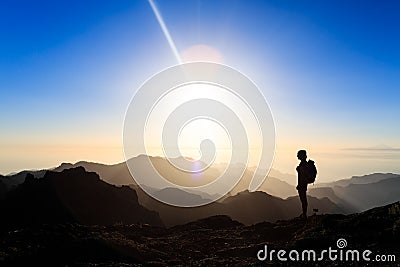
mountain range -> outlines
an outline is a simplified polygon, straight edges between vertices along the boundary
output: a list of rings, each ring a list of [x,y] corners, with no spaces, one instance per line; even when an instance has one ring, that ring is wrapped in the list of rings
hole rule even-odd
[[[264,221],[275,221],[281,219],[287,219],[299,216],[301,209],[298,197],[292,197],[283,199],[273,196],[261,191],[251,192],[247,191],[243,191],[235,195],[227,197],[220,201],[214,202],[204,206],[190,208],[176,207],[165,204],[158,201],[149,196],[138,187],[134,187],[139,197],[140,203],[148,209],[157,211],[166,226],[172,226],[186,223],[191,221],[216,215],[226,215],[246,225],[249,225]],[[314,197],[310,196],[308,200],[310,208],[308,213],[313,215],[313,209],[318,209],[318,213],[349,213],[346,209],[340,207],[327,198],[318,199]],[[200,196],[172,188],[168,188],[161,191],[160,193],[168,193],[180,198],[185,198],[188,202],[192,198]]]
[[[216,215],[226,215],[244,224],[249,225],[264,221],[275,221],[279,219],[286,219],[295,217],[299,215],[300,206],[297,197],[282,199],[260,191],[256,192],[243,191],[225,198],[218,202],[214,202],[204,206],[192,208],[175,207],[160,202],[147,195],[138,185],[124,186],[111,185],[100,179],[97,173],[85,171],[84,167],[76,167],[59,171],[47,171],[43,178],[36,178],[30,173],[26,174],[25,181],[8,192],[0,205],[0,212],[5,218],[0,224],[6,227],[14,227],[24,223],[43,223],[64,221],[91,224],[109,225],[116,223],[146,223],[157,226],[164,225],[169,227]],[[310,207],[310,214],[312,214],[312,208],[318,208],[320,213],[344,213],[345,211],[327,198],[318,199],[314,197],[309,197]],[[167,188],[155,191],[156,195],[170,194],[180,199],[185,199],[187,203],[203,196],[173,188]]]
[[[246,191],[246,182],[251,176],[251,169],[245,172],[243,179],[232,192],[218,201],[196,208],[185,208],[175,207],[159,202],[148,195],[137,185],[133,183],[126,185],[120,182],[132,179],[125,164],[108,165],[85,162],[74,164],[64,164],[51,170],[29,171],[0,177],[0,190],[3,194],[0,200],[0,265],[93,265],[155,265],[159,266],[178,265],[214,266],[219,265],[247,266],[252,265],[283,265],[278,262],[258,262],[256,255],[266,245],[273,249],[313,249],[319,251],[330,246],[335,247],[338,238],[345,238],[350,249],[368,249],[374,252],[398,256],[400,232],[399,174],[376,174],[354,177],[329,184],[317,184],[309,189],[309,219],[305,221],[298,217],[301,209],[297,195],[281,198],[262,191],[252,192]],[[157,195],[170,194],[188,201],[211,196],[205,193],[200,195],[193,192],[170,188],[162,189],[147,187]],[[285,182],[268,178],[273,181],[262,186],[292,186]],[[332,262],[322,260],[321,265],[331,266]]]
[[[128,169],[126,162],[109,165],[98,163],[81,161],[74,164],[70,163],[63,163],[59,166],[49,170],[60,171],[75,167],[83,167],[88,171],[95,172],[99,174],[102,180],[114,185],[131,185],[136,183]],[[275,170],[271,170],[269,175],[262,186],[262,190],[272,195],[283,198],[297,194],[293,186],[297,182],[296,177],[288,174],[283,174]],[[170,177],[173,176],[179,177],[174,179],[179,181],[188,180],[186,176],[187,172],[179,172],[169,164],[165,158],[149,156],[150,160],[158,170],[162,170],[162,174]],[[0,176],[0,181],[6,184],[7,188],[10,188],[23,182],[27,173],[31,173],[37,178],[43,177],[46,171],[47,170],[39,170],[35,171],[23,171],[10,175],[4,176]],[[245,172],[241,180],[231,192],[233,194],[247,189],[253,172],[251,167],[245,171]],[[225,164],[217,164],[209,168],[207,174],[204,176],[215,177],[227,167]],[[129,159],[129,161],[135,162],[132,165],[139,167],[143,165],[142,163],[148,156],[142,155]],[[151,175],[145,170],[138,171],[144,175]],[[236,169],[240,169],[241,167],[237,165],[233,165],[232,168]],[[293,179],[292,184],[286,182],[284,181],[290,179]],[[190,186],[196,186],[195,184]]]
[[[51,170],[57,172],[72,168],[81,167],[90,172],[96,172],[103,181],[116,186],[128,185],[136,191],[139,203],[148,209],[158,212],[164,224],[170,226],[181,224],[194,220],[220,214],[225,214],[244,224],[250,224],[265,220],[272,221],[279,219],[287,219],[299,215],[300,206],[295,186],[280,179],[295,180],[294,176],[287,174],[283,174],[275,170],[271,170],[270,175],[260,187],[260,192],[249,193],[247,188],[255,168],[247,169],[239,182],[228,195],[223,197],[218,201],[202,207],[187,209],[170,206],[155,200],[146,194],[135,182],[125,162],[111,165],[81,161],[75,164],[65,163]],[[347,214],[364,211],[371,208],[388,204],[399,200],[400,190],[400,175],[378,173],[362,176],[358,176],[329,183],[317,183],[309,186],[308,197],[310,205],[309,213],[313,215],[313,209],[318,209],[318,213],[340,213]],[[28,173],[32,174],[36,179],[45,176],[46,170],[38,171],[24,171],[13,175],[0,177],[0,197],[6,192],[23,182]],[[172,194],[178,198],[193,201],[197,198],[211,199],[210,195],[206,193],[196,194],[189,190],[180,190],[169,188],[158,189],[160,188],[145,187],[157,195]],[[158,157],[149,157],[153,163],[161,168],[169,165],[166,159]],[[220,164],[208,172],[214,175],[222,171],[226,166]],[[136,161],[135,166],[140,166],[141,161],[145,160],[147,156],[142,155],[129,160]],[[247,207],[238,213],[234,205]],[[239,165],[230,167],[240,169]],[[273,174],[280,178],[271,176]],[[175,179],[185,179],[180,177]]]
[[[371,208],[381,206],[399,200],[400,192],[400,175],[392,174],[373,174],[371,175],[364,176],[365,180],[360,181],[360,177],[356,177],[342,181],[335,182],[330,186],[317,187],[310,190],[309,194],[316,197],[328,196],[332,201],[342,207],[348,207],[349,211],[354,212],[364,211]],[[335,184],[342,184],[340,186]]]

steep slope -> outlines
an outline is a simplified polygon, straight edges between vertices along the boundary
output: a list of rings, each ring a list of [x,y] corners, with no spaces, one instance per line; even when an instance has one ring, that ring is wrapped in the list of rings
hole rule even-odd
[[[332,201],[334,203],[340,207],[344,214],[348,214],[356,212],[359,212],[360,210],[345,200],[338,197],[335,192],[333,188],[329,187],[316,187],[314,188],[310,188],[308,191],[308,195],[311,196],[318,198],[322,198],[326,197]]]

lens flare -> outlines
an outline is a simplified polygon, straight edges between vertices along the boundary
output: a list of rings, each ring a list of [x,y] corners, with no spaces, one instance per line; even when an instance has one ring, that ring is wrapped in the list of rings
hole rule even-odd
[[[173,40],[166,25],[160,12],[153,0],[149,0],[149,3],[163,32],[164,35],[167,40],[170,47],[175,57],[179,64],[183,63],[177,49]]]

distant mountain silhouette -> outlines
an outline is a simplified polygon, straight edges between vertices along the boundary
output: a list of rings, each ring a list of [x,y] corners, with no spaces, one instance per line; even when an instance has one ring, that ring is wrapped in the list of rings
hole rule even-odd
[[[272,196],[264,192],[251,192],[245,191],[226,199],[222,202],[225,206],[226,213],[223,213],[240,222],[246,225],[254,224],[259,222],[266,221],[273,222],[277,220],[283,220],[299,216],[301,212],[300,203],[298,197],[290,197],[286,199],[283,199]],[[330,213],[343,213],[343,210],[327,198],[318,199],[314,197],[308,197],[309,209],[309,215],[311,215],[314,208],[317,208],[321,214]]]
[[[311,188],[308,194],[317,197],[326,196],[341,207],[347,209],[347,213],[364,211],[371,208],[388,204],[400,200],[400,175],[394,174],[381,174],[380,173],[362,176],[355,176],[349,179],[340,180],[332,183],[326,184],[326,187],[320,187],[321,185],[315,188]]]
[[[136,184],[125,162],[110,165],[83,161],[74,164],[68,163],[63,163],[59,166],[50,170],[59,171],[75,167],[83,167],[88,171],[94,172],[98,173],[102,180],[115,185],[125,185]],[[271,169],[271,174],[261,186],[260,190],[281,198],[285,198],[298,194],[293,184],[297,181],[295,176],[284,174]],[[141,155],[128,160],[135,162],[134,166],[143,166],[143,161],[149,158],[152,162],[162,174],[170,177],[170,180],[177,180],[184,185],[186,181],[192,181],[187,173],[175,170],[165,158]],[[37,178],[43,177],[46,170],[38,171],[25,171],[9,176],[5,176],[5,182],[9,188],[16,185],[23,183],[27,173],[31,173]],[[253,174],[252,168],[249,168],[245,173],[242,180],[238,184],[232,191],[232,195],[247,189]],[[216,177],[226,168],[226,164],[215,164],[215,167],[209,168],[203,176],[205,183],[212,180],[212,178]],[[152,174],[147,170],[136,170],[147,178]],[[200,194],[204,198],[209,198],[206,192]],[[239,170],[238,164],[234,164],[230,166]],[[281,181],[286,179],[292,181],[289,183]],[[189,186],[196,186],[196,184],[192,184]],[[276,179],[272,174],[277,175]]]
[[[293,175],[288,174],[284,174],[276,170],[271,169],[263,183],[258,190],[263,191],[269,194],[282,198],[288,198],[286,197],[297,195],[297,190],[295,189],[295,185],[297,182],[297,177]],[[231,190],[230,194],[233,195],[243,191],[248,190],[250,182],[253,177],[256,167],[248,167],[245,171],[240,180],[238,184]],[[243,165],[239,163],[229,165],[229,168],[236,169],[236,173],[240,173],[243,167]],[[228,164],[220,163],[219,164],[215,164],[215,168],[221,172],[226,168]],[[260,171],[265,172],[265,169]]]
[[[343,179],[336,181],[328,183],[324,183],[316,184],[316,187],[330,187],[339,186],[343,187],[347,186],[351,184],[365,184],[378,182],[382,180],[393,178],[400,178],[400,174],[386,173],[372,173],[374,174],[370,174],[361,176],[352,176],[351,178],[347,179]]]
[[[109,225],[117,223],[122,223],[126,224],[135,223],[146,223],[158,226],[164,225],[155,211],[150,211],[139,204],[136,192],[127,186],[117,187],[101,181],[98,175],[93,172],[86,172],[83,167],[77,167],[59,172],[47,171],[42,179],[35,179],[32,174],[28,174],[23,184],[8,192],[5,199],[0,202],[0,213],[2,217],[0,224],[3,228],[14,228],[26,225],[33,225],[47,223],[55,223],[76,222],[84,224],[88,224]]]
[[[125,162],[112,165],[108,165],[82,161],[71,165],[70,163],[64,163],[53,170],[59,171],[73,167],[84,167],[86,170],[98,173],[103,180],[111,184],[118,185],[123,185],[136,184]],[[152,172],[140,167],[146,165],[143,163],[149,159],[160,174],[167,179],[178,183],[185,186],[197,186],[201,184],[188,184],[188,182],[194,183],[192,178],[191,180],[191,174],[177,169],[170,164],[165,158],[159,157],[154,157],[142,155],[129,159],[128,162],[134,166],[137,166],[136,171],[145,177],[151,177]],[[202,183],[207,183],[211,181],[213,177],[218,177],[219,172],[214,169],[210,168],[205,171],[202,177],[203,179]]]
[[[316,263],[320,266],[398,266],[398,249],[400,245],[400,201],[386,206],[373,209],[359,214],[345,215],[334,214],[311,216],[306,224],[298,218],[274,222],[264,222],[254,225],[246,226],[226,216],[213,216],[170,228],[163,228],[139,225],[87,226],[76,224],[50,224],[20,229],[16,231],[7,232],[0,228],[0,265],[9,266],[76,266],[130,266],[136,264],[142,266],[298,266],[310,266]],[[328,248],[337,249],[338,238],[345,238],[347,245],[346,250],[357,250],[361,253],[367,249],[371,251],[370,259],[377,255],[396,255],[396,262],[386,262],[380,265],[372,262],[354,261],[331,261],[325,253],[324,261],[312,262],[283,262],[277,260],[261,262],[257,259],[257,252],[268,245],[268,251],[284,249],[288,252],[295,249],[299,251],[314,249],[320,255],[321,251]]]
[[[345,187],[335,186],[333,189],[338,197],[355,207],[357,210],[362,211],[375,207],[386,205],[395,201],[399,200],[400,196],[400,175],[399,177],[386,179],[375,183],[363,184],[351,184]]]
[[[240,222],[247,225],[254,224],[263,221],[272,221],[297,217],[300,213],[300,205],[298,197],[291,197],[287,199],[282,199],[268,194],[264,192],[252,192],[244,191],[232,196],[226,198],[218,202],[214,202],[204,206],[192,208],[184,208],[171,206],[160,202],[147,195],[142,189],[136,186],[132,186],[138,194],[139,202],[147,208],[158,212],[162,220],[167,227],[182,224],[199,219],[217,215],[227,215]],[[343,213],[347,212],[331,201],[327,198],[318,199],[314,197],[309,197],[310,215],[312,214],[312,208],[318,208],[320,213]],[[176,195],[178,197],[184,198],[188,201],[198,198],[200,196],[172,188],[169,188],[156,193],[161,195],[167,193]]]
[[[191,193],[181,190],[174,188],[165,188],[154,192],[154,196],[161,199],[165,198],[167,196],[173,196],[173,198],[171,198],[177,202],[181,201],[188,204],[189,205],[194,205],[197,203],[199,203],[202,198],[201,196],[193,193]]]
[[[283,173],[273,168],[271,168],[268,174],[268,177],[274,177],[290,185],[295,186],[297,185],[297,176],[293,174],[291,174]],[[249,167],[248,169],[253,172],[256,170],[256,167]],[[263,171],[265,171],[264,169]]]
[[[286,197],[297,195],[297,191],[294,186],[289,184],[274,177],[268,176],[261,185],[258,191],[263,191],[271,195],[276,196],[282,198],[288,198]],[[240,192],[248,190],[249,185],[254,173],[250,170],[246,170],[243,175],[241,179],[235,187],[231,190],[230,195],[234,195]],[[239,173],[239,167],[238,170]]]
[[[340,207],[344,214],[348,214],[353,213],[361,211],[358,209],[350,203],[345,201],[345,200],[338,197],[332,187],[317,187],[315,188],[310,188],[308,191],[308,195],[313,197],[320,198],[326,197],[330,199],[333,202]]]

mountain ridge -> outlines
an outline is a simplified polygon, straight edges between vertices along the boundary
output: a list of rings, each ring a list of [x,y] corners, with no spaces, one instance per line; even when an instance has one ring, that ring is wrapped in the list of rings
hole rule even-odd
[[[8,192],[5,197],[0,203],[0,212],[3,218],[0,223],[5,228],[21,225],[25,225],[62,222],[75,222],[87,224],[95,224],[106,225],[119,222],[128,223],[149,223],[156,226],[162,226],[163,224],[157,213],[149,210],[139,204],[136,192],[127,186],[119,187],[109,184],[101,180],[97,173],[91,172],[87,172],[83,167],[68,169],[61,172],[47,171],[42,179],[37,179],[31,174],[27,174],[25,182]]]

